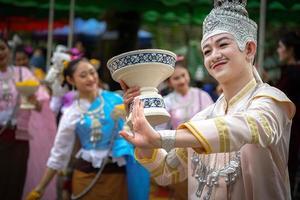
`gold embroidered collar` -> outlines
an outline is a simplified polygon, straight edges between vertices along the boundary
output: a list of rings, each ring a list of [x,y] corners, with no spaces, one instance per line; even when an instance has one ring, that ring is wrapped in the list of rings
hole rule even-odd
[[[226,106],[227,108],[227,109],[232,106],[240,100],[248,93],[253,89],[254,89],[257,84],[256,80],[254,78],[246,84],[234,97],[229,100],[228,104],[227,103],[224,97],[224,107],[226,110]],[[228,107],[227,106],[228,105]]]

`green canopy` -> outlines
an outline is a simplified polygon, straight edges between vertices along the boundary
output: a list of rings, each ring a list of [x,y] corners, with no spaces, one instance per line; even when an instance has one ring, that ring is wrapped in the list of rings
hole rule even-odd
[[[143,14],[145,23],[152,23],[155,21],[164,21],[168,23],[193,24],[197,25],[202,23],[204,17],[212,8],[212,0],[77,0],[75,6],[75,15],[84,18],[101,16],[106,10],[131,11],[136,11]],[[43,18],[48,18],[48,10],[50,5],[49,0],[0,0],[0,16],[6,16],[19,15]],[[274,21],[282,23],[293,21],[299,23],[299,16],[300,4],[298,0],[269,0],[267,3],[267,22],[272,22]],[[55,0],[55,19],[64,18],[68,18],[68,15],[70,7],[70,0]],[[260,0],[248,0],[248,4],[247,8],[251,17],[257,20],[259,16]]]

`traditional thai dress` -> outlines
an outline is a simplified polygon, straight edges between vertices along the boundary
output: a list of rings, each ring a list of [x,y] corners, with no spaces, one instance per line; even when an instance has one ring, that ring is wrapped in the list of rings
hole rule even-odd
[[[67,167],[76,141],[79,141],[80,148],[76,153],[75,169],[72,181],[73,188],[73,193],[77,195],[85,189],[95,176],[105,159],[108,157],[109,161],[104,168],[100,177],[92,189],[82,199],[123,199],[127,199],[126,178],[125,174],[126,170],[125,166],[130,157],[133,158],[133,147],[117,133],[123,129],[124,122],[121,118],[117,119],[112,119],[112,113],[115,106],[123,102],[121,97],[115,93],[103,90],[100,90],[99,94],[95,100],[91,103],[83,99],[74,100],[71,106],[66,109],[61,119],[53,148],[47,164],[48,167],[57,170],[61,170]],[[113,139],[111,151],[109,149]]]
[[[172,150],[168,153],[162,149],[155,149],[151,159],[141,159],[139,160],[151,173],[159,184],[167,185],[188,178],[188,187],[189,199],[217,199],[215,200],[226,199],[240,200],[247,199],[264,199],[281,200],[290,199],[289,179],[287,166],[290,131],[293,116],[295,112],[294,104],[279,90],[266,84],[259,84],[253,79],[236,94],[228,103],[222,94],[215,103],[196,115],[189,121],[179,126],[179,128],[184,128],[189,130],[201,144],[202,149],[182,148],[177,148]]]
[[[175,91],[172,92],[164,97],[165,106],[170,115],[170,120],[168,123],[158,126],[158,129],[176,129],[180,124],[189,120],[196,114],[214,103],[208,93],[198,88],[190,87],[186,95],[182,95]],[[173,195],[175,199],[187,199],[187,180],[182,182],[171,186]]]
[[[49,99],[42,102],[42,108],[40,112],[36,111],[32,111],[30,119],[28,128],[32,138],[29,143],[30,148],[30,152],[28,162],[27,173],[26,178],[23,195],[24,200],[27,194],[38,184],[44,172],[45,166],[49,157],[51,149],[53,145],[57,129],[56,119],[55,115],[52,111],[49,106]],[[56,181],[54,178],[48,185],[43,194],[43,200],[51,200],[56,199],[57,194],[56,185]]]
[[[31,110],[17,109],[15,114],[11,120],[11,126],[5,129],[3,133],[0,136],[0,178],[0,199],[6,200],[7,199],[21,199],[26,175],[27,166],[27,162],[29,154],[29,139],[35,136],[29,131],[29,120],[32,112]],[[6,71],[0,71],[0,130],[11,117],[17,103],[18,92],[15,86],[16,82],[27,80],[29,79],[34,80],[36,79],[28,69],[24,67],[8,67]],[[48,99],[49,99],[49,95],[40,87],[35,94],[39,102],[42,103]]]

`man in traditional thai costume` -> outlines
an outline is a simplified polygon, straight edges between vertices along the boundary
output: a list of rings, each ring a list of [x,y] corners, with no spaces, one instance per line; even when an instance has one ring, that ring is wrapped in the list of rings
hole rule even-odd
[[[139,93],[139,87],[128,88],[125,84],[121,84],[125,91],[124,102],[134,101],[132,120],[134,136],[122,131],[121,135],[136,146],[135,154],[137,159],[149,170],[158,183],[166,185],[188,178],[188,199],[231,199],[235,200],[250,199],[290,199],[290,191],[287,165],[290,130],[295,109],[294,105],[281,91],[262,82],[253,64],[254,57],[256,52],[256,43],[257,25],[248,16],[245,2],[236,0],[228,1],[215,1],[215,7],[204,20],[203,27],[203,37],[201,44],[206,69],[219,83],[222,88],[223,93],[213,105],[200,112],[188,121],[180,125],[176,131],[172,130],[155,131],[146,120],[143,111],[143,103],[136,97]]]

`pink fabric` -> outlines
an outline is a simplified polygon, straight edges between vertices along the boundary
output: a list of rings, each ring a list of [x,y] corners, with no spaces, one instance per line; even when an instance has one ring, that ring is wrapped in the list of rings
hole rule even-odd
[[[10,108],[14,107],[14,106],[16,103],[17,96],[17,92],[15,87],[14,85],[13,78],[10,82],[9,80],[9,86],[12,97],[10,103],[9,102],[8,106],[6,102],[1,100],[0,103],[0,110],[2,111],[7,109]],[[13,69],[14,77],[17,75],[18,78],[20,76],[15,73],[19,73],[18,72],[15,67],[14,68],[10,68],[8,69],[4,72],[1,71],[0,74],[0,78],[6,78],[10,76],[11,70],[12,69]],[[0,87],[0,96],[2,97],[3,92],[2,89],[1,91],[2,87]],[[15,81],[19,80],[15,78],[14,78]]]
[[[17,126],[18,128],[16,134],[16,138],[25,140],[30,138],[30,136],[28,133],[28,128],[30,116],[32,111],[29,110],[19,109],[17,113]],[[15,82],[22,81],[30,79],[37,80],[34,76],[27,68],[23,67],[14,67],[14,72]],[[43,101],[44,100],[49,99],[49,96],[45,89],[41,87],[39,87],[39,88],[35,94],[37,96],[37,100],[39,101]],[[14,89],[12,90],[13,94],[13,105],[15,105],[16,100],[17,92],[15,87],[10,87]],[[22,71],[22,78],[20,78],[20,68]],[[10,82],[10,84],[15,84],[12,82]]]
[[[73,102],[76,95],[77,94],[73,91],[70,91],[66,93],[63,97],[63,107],[66,108],[70,106]]]
[[[174,92],[173,92],[166,96],[164,100],[165,102],[167,111],[170,113],[171,117],[170,121],[172,129],[176,129],[180,124],[187,121],[193,117],[194,115],[207,107],[212,104],[213,104],[213,101],[209,95],[209,94],[204,91],[200,89],[191,87],[186,95],[183,96],[178,93]]]
[[[43,174],[49,154],[51,148],[55,137],[56,131],[56,121],[55,116],[52,112],[49,107],[49,96],[45,88],[44,89],[41,85],[38,90],[35,94],[37,98],[42,104],[42,108],[41,112],[30,110],[19,109],[17,113],[17,126],[16,139],[28,140],[29,138],[33,138],[28,142],[30,142],[30,154],[28,162],[27,176],[23,194],[24,195],[28,194],[37,184],[41,178]],[[0,101],[0,111],[4,111],[8,109],[12,109],[16,103],[17,97],[17,91],[15,86],[15,82],[22,81],[29,79],[37,80],[33,75],[27,68],[23,67],[11,67],[5,72],[1,72],[0,75],[1,78],[7,78],[13,69],[13,78],[9,82],[9,86],[12,97],[8,104],[4,101]],[[44,200],[52,200],[56,199],[55,180],[53,180],[46,190]],[[20,70],[22,70],[22,80],[20,77]],[[0,89],[0,96],[2,96],[2,92]]]
[[[33,111],[30,118],[29,123],[29,131],[33,138],[30,142],[30,154],[28,163],[27,176],[24,189],[23,197],[29,193],[38,183],[42,177],[46,166],[47,160],[50,154],[50,151],[52,147],[56,133],[56,123],[55,114],[51,110],[49,106],[49,100],[43,102],[42,112]],[[45,200],[52,200],[56,199],[56,179],[52,179],[52,180],[46,189],[44,195],[42,199]]]

